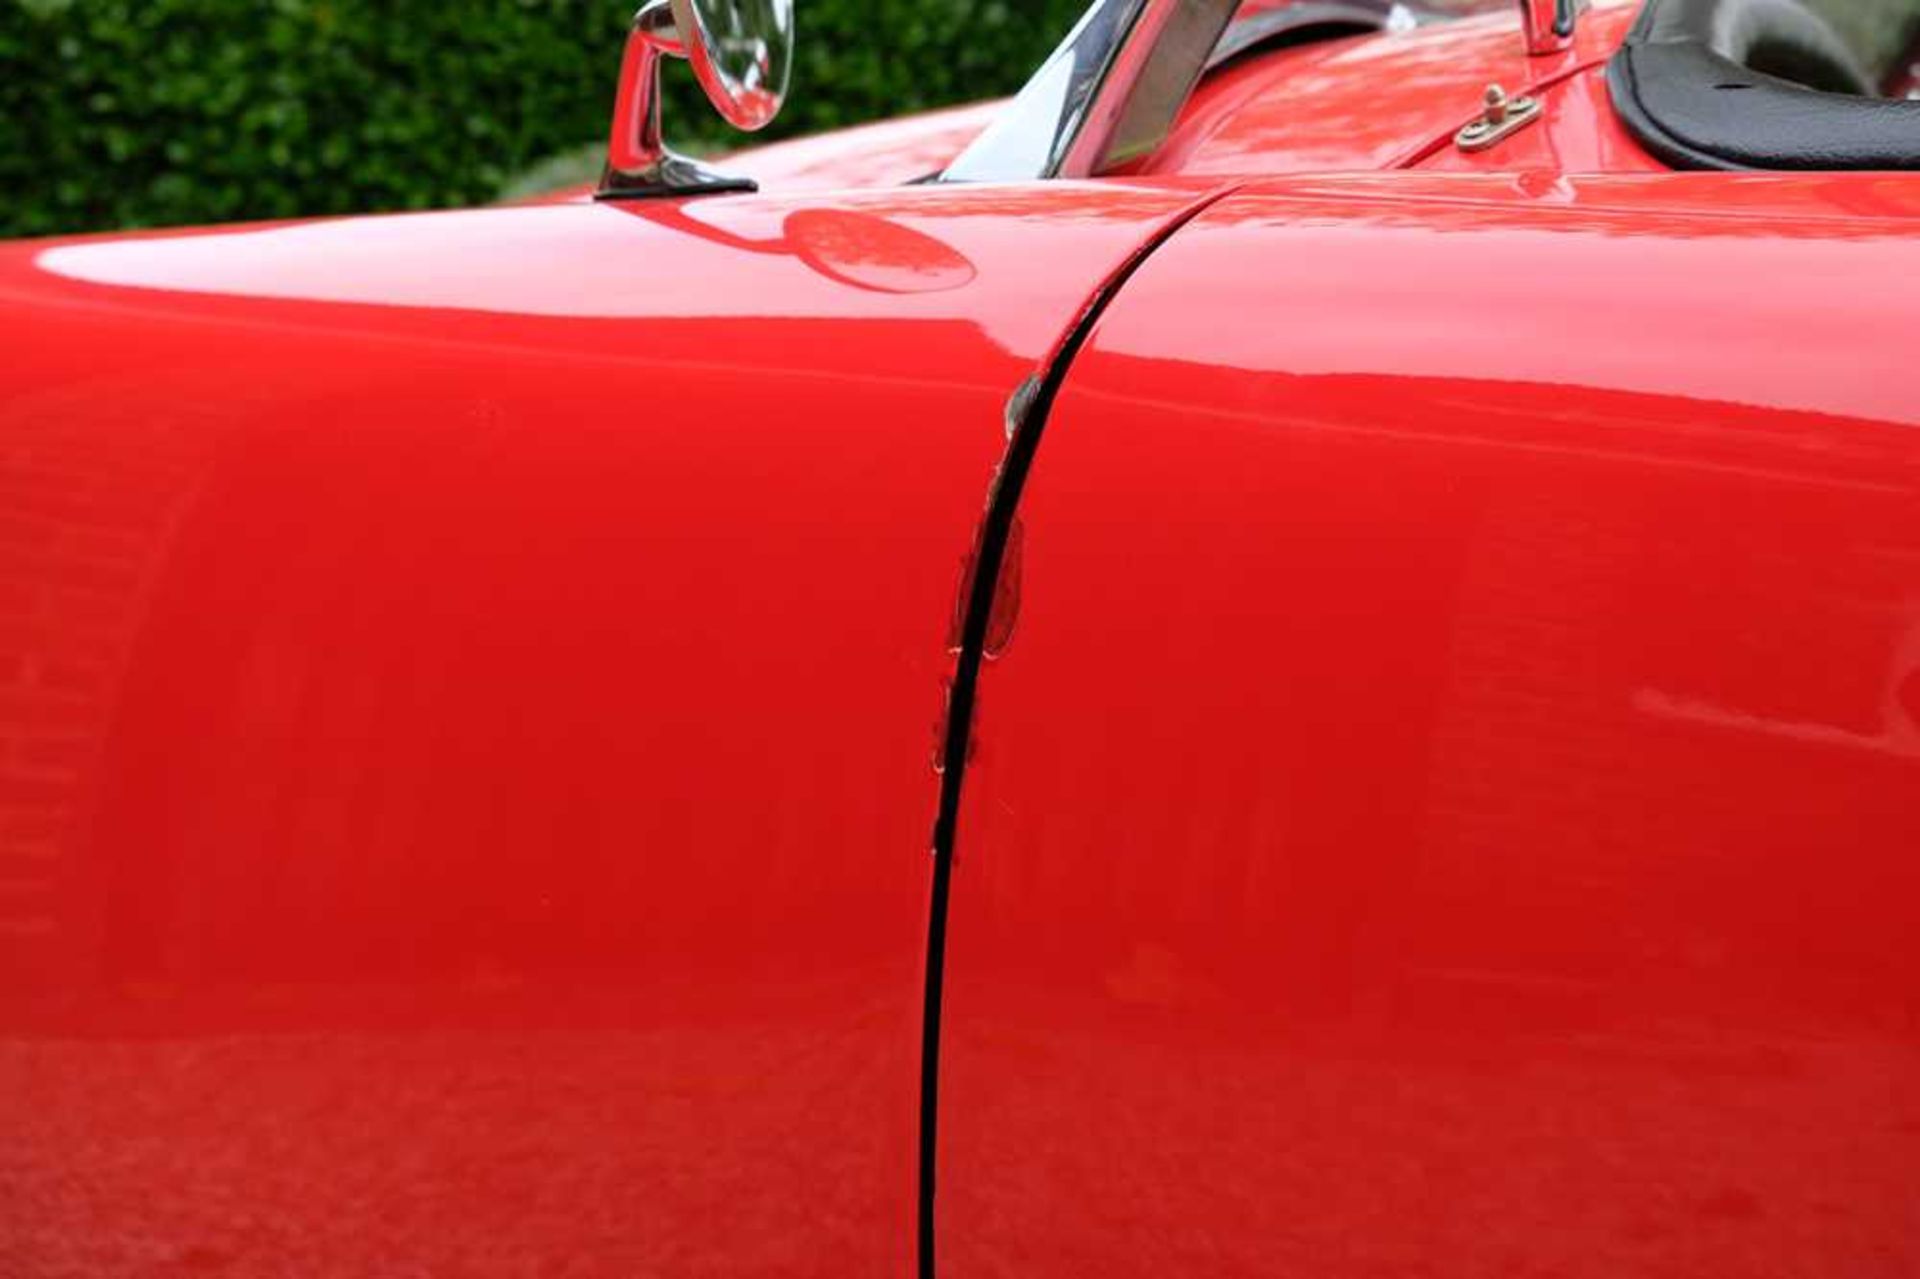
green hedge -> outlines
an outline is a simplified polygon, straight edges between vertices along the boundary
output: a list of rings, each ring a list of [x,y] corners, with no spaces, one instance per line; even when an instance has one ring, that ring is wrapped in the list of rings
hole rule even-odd
[[[630,0],[0,0],[0,235],[43,234],[104,228],[464,204],[494,198],[513,175],[548,156],[604,135]],[[1019,84],[1080,10],[1085,0],[797,0],[800,41],[790,107],[768,136],[808,131],[1007,92]],[[669,131],[684,145],[728,138],[682,66],[669,67]]]

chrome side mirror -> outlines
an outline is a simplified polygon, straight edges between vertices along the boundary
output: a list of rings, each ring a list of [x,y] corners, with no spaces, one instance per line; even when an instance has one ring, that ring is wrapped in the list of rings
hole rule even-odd
[[[751,179],[724,175],[668,149],[661,134],[660,63],[665,56],[689,59],[698,80],[721,116],[742,130],[759,130],[774,119],[784,102],[790,75],[793,40],[793,0],[647,0],[636,14],[626,46],[615,101],[607,160],[596,199],[628,199],[756,190]]]

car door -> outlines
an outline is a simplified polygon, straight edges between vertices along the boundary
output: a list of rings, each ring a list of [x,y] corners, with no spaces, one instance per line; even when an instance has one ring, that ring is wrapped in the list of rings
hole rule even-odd
[[[1277,183],[1232,194],[1179,231],[1110,302],[1051,404],[1020,508],[1020,618],[984,665],[956,838],[944,1005],[939,1225],[943,1274],[1258,1275],[1908,1275],[1920,1264],[1920,1110],[1920,446],[1907,363],[1920,261],[1911,181],[1868,174],[1528,179],[1399,175]]]
[[[0,249],[0,636],[0,1232],[7,1274],[899,1274],[913,1249],[930,824],[954,595],[1004,443],[1004,406],[1112,269],[1192,196],[1142,185],[621,205],[590,203],[17,245]]]

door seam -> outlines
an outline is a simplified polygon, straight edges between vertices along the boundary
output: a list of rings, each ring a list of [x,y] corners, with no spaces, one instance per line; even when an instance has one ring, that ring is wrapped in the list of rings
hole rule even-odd
[[[1016,388],[1008,410],[1009,441],[992,480],[968,571],[963,575],[958,646],[940,752],[940,796],[932,837],[933,865],[924,974],[916,1201],[915,1250],[917,1279],[934,1279],[936,1272],[936,1184],[938,1145],[939,1076],[947,923],[961,804],[981,674],[1008,548],[1023,491],[1058,393],[1104,312],[1135,273],[1181,229],[1241,186],[1235,183],[1208,192],[1167,218],[1096,287],[1060,342],[1035,374]]]

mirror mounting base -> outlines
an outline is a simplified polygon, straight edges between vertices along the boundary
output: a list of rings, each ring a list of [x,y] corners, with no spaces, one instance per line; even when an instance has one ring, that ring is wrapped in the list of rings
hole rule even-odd
[[[663,57],[686,57],[686,47],[673,17],[670,0],[648,0],[636,14],[624,53],[614,110],[606,164],[595,196],[596,200],[624,200],[757,191],[759,185],[750,178],[722,174],[667,148],[661,134],[660,68]]]
[[[751,178],[721,173],[677,153],[665,151],[653,164],[638,170],[616,170],[609,165],[592,197],[596,200],[605,201],[676,197],[704,194],[753,193],[759,190],[759,184]]]

